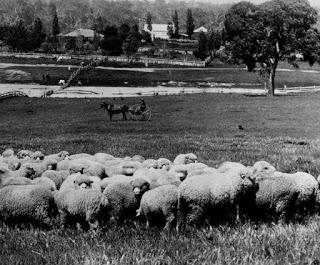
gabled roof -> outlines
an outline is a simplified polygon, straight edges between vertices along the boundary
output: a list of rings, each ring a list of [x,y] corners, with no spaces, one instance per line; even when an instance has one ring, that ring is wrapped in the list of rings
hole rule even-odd
[[[82,36],[86,38],[93,38],[94,36],[94,31],[90,29],[85,29],[79,28],[81,29],[78,29],[66,34],[59,34],[59,36],[68,37],[77,37]],[[102,34],[98,34],[101,35],[99,36],[103,38],[105,36]]]
[[[208,31],[208,29],[202,26],[194,30],[194,33],[198,33],[202,32],[207,33]]]

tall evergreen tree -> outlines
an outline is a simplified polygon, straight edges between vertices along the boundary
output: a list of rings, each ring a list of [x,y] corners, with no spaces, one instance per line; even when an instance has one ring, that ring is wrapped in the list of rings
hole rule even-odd
[[[152,17],[150,12],[148,12],[147,15],[146,19],[147,29],[150,31],[152,31]]]
[[[53,36],[57,36],[60,32],[60,29],[58,17],[56,11],[54,15],[53,14],[52,30],[52,34]]]
[[[191,39],[192,36],[195,28],[194,20],[193,18],[192,11],[191,9],[187,9],[187,18],[186,22],[187,34],[190,39]]]
[[[174,30],[174,34],[173,34],[175,38],[178,38],[179,36],[179,20],[177,11],[176,9],[172,17],[173,24]]]
[[[36,17],[36,19],[34,21],[31,36],[32,34],[32,45],[34,49],[39,48],[44,40],[46,36],[46,35],[43,30],[43,25],[41,19],[38,17]]]

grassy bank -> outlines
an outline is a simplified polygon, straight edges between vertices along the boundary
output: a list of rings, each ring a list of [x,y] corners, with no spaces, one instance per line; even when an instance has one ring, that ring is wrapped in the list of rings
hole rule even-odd
[[[118,156],[140,154],[148,158],[166,157],[172,160],[178,153],[193,152],[198,155],[200,161],[213,166],[226,160],[239,161],[247,165],[259,160],[263,159],[275,165],[277,169],[287,172],[302,170],[317,176],[320,174],[320,123],[319,94],[302,95],[283,97],[248,97],[240,95],[201,94],[145,98],[152,111],[152,120],[148,122],[121,121],[121,115],[113,122],[108,121],[106,111],[98,109],[101,99],[49,99],[25,98],[2,101],[0,105],[0,152],[7,148],[40,150],[46,153],[56,152],[64,149],[74,153],[86,152],[91,153],[102,151]],[[180,234],[166,233],[152,229],[147,231],[141,226],[112,227],[97,233],[55,229],[47,231],[33,229],[21,230],[0,225],[0,264],[215,264],[319,264],[320,258],[319,217],[315,216],[303,223],[289,224],[240,224],[234,227],[227,225],[215,228],[191,229]],[[136,104],[135,99],[117,99],[116,103]]]

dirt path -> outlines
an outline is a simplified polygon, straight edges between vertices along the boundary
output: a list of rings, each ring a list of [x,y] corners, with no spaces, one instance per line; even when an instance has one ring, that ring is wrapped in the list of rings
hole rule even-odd
[[[241,67],[229,68],[224,67],[224,68],[215,67],[213,68],[209,67],[205,68],[170,68],[166,67],[160,68],[124,68],[110,67],[98,66],[97,69],[100,69],[114,71],[127,71],[144,72],[165,71],[190,71],[194,70],[199,71],[218,71],[235,70],[246,71],[246,68]],[[0,69],[3,69],[13,67],[39,67],[66,68],[70,67],[74,68],[78,68],[80,66],[78,65],[71,65],[49,64],[27,64],[7,63],[0,63]],[[290,69],[284,69],[280,68],[276,70],[282,72],[297,72],[310,73],[320,73],[320,71],[316,70],[312,70]]]
[[[263,89],[241,88],[227,88],[223,87],[207,88],[185,87],[87,87],[83,86],[81,87],[70,87],[51,96],[52,97],[81,98],[93,98],[116,97],[139,97],[143,96],[166,95],[200,93],[228,93],[252,95],[265,95],[267,91]],[[45,91],[58,89],[60,86],[46,86],[34,84],[0,84],[0,93],[3,93],[11,91],[21,91],[27,94],[31,97],[42,97]],[[278,95],[283,95],[295,93],[316,92],[320,91],[320,87],[313,87],[311,88],[278,89],[274,92]]]

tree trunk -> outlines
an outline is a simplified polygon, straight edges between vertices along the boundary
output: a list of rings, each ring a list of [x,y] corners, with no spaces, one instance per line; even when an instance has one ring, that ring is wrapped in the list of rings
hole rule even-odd
[[[276,69],[277,65],[273,65],[269,73],[268,82],[267,81],[268,87],[268,96],[274,96],[275,94],[275,81]]]

